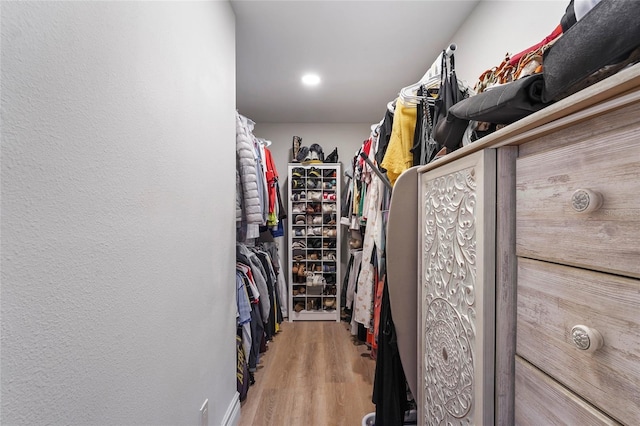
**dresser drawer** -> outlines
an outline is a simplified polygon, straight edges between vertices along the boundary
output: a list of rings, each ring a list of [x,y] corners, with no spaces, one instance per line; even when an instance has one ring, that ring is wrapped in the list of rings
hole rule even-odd
[[[524,425],[619,425],[615,421],[605,415],[527,362],[516,356],[515,369],[515,425]]]
[[[640,280],[612,275],[518,257],[517,340],[516,353],[524,358],[615,419],[626,424],[640,424]],[[572,336],[572,328],[577,325],[584,325],[599,332],[603,336],[604,346],[592,353],[578,349]]]
[[[561,146],[518,158],[516,162],[516,247],[517,255],[640,278],[640,172],[640,128],[636,125],[625,127],[609,134],[600,134],[576,143]],[[588,190],[601,195],[601,207],[593,212],[576,211],[587,205],[586,191],[573,195],[578,190]],[[593,196],[590,205],[594,206]]]

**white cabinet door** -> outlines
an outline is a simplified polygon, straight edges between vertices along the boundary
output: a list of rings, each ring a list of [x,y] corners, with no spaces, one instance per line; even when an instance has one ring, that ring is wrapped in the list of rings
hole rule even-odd
[[[495,298],[495,232],[496,164],[495,150],[487,149],[418,175],[420,201],[419,226],[418,347],[418,406],[419,424],[431,425],[450,424],[493,425],[494,421]]]

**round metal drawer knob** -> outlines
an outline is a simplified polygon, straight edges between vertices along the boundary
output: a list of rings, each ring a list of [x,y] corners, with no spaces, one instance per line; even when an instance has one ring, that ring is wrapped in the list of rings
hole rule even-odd
[[[603,202],[603,198],[601,194],[597,192],[593,191],[589,189],[577,189],[572,195],[571,201],[571,205],[574,210],[579,213],[588,213],[593,212],[597,210],[601,207]]]
[[[577,325],[572,328],[571,334],[573,342],[578,349],[592,353],[596,351],[602,347],[604,343],[604,340],[600,332],[595,329],[582,325]]]

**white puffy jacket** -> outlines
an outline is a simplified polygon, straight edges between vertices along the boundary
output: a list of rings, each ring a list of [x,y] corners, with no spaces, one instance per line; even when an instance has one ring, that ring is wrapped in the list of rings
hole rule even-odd
[[[237,194],[237,206],[239,199],[239,204],[242,210],[243,218],[247,224],[263,224],[263,217],[260,198],[258,191],[256,160],[252,140],[245,127],[239,114],[236,114],[236,153],[237,169],[240,180],[240,187],[241,191]]]

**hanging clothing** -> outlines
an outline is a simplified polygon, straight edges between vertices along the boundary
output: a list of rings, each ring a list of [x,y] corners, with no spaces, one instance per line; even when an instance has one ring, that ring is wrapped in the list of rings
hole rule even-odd
[[[356,321],[368,327],[370,325],[373,313],[373,293],[375,278],[375,273],[372,258],[375,246],[381,247],[382,229],[381,199],[383,192],[383,182],[376,176],[374,176],[370,185],[368,208],[365,214],[367,222],[363,244],[363,253],[361,270],[357,285],[358,287],[355,299],[355,305],[354,316]]]
[[[265,147],[264,149],[265,175],[268,192],[268,215],[267,226],[274,227],[278,225],[277,199],[277,191],[278,173],[271,153],[269,149]]]
[[[399,175],[413,165],[413,157],[410,151],[413,145],[413,140],[416,123],[417,112],[415,107],[406,106],[398,99],[393,119],[392,132],[386,153],[382,162],[381,166],[387,170],[387,176],[393,186]]]
[[[406,378],[402,365],[398,349],[396,333],[392,318],[386,276],[382,296],[380,322],[381,332],[378,338],[378,346],[372,402],[376,405],[376,424],[388,426],[401,426],[404,422],[404,415],[408,408]]]

